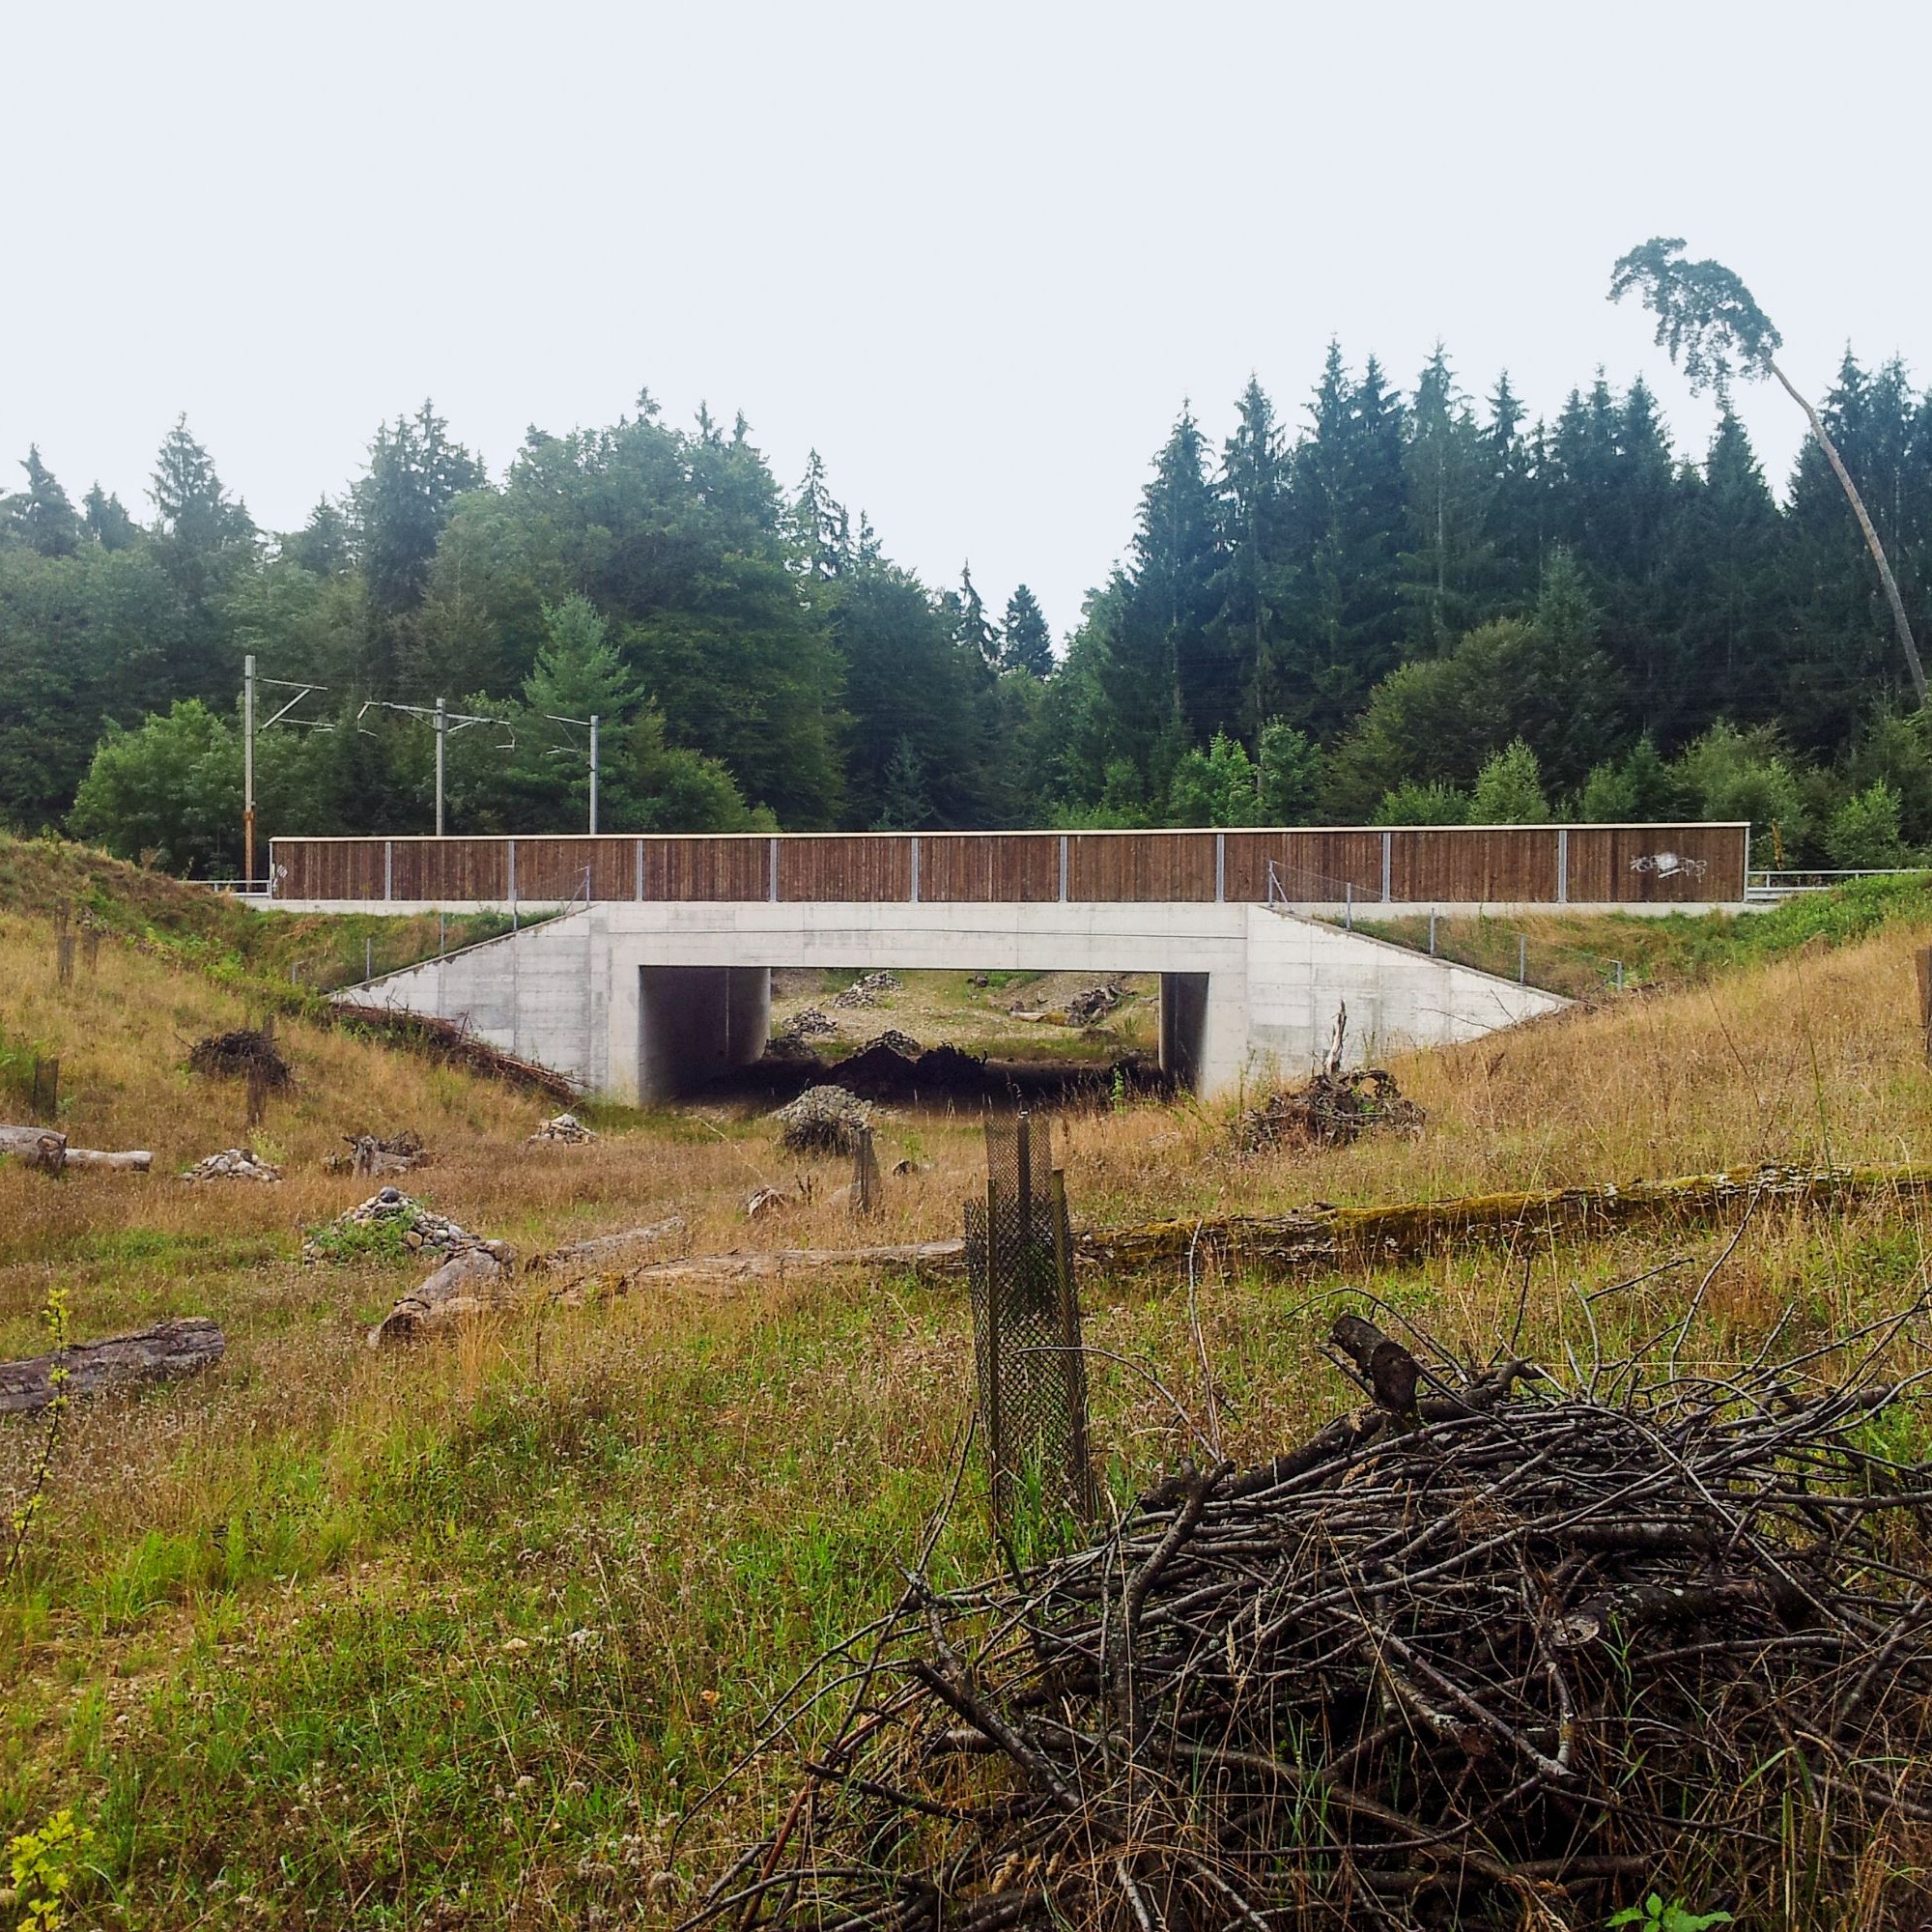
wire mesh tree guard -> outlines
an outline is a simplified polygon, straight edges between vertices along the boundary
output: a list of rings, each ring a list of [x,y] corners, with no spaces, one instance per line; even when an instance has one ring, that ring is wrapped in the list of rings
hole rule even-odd
[[[1039,1510],[1093,1521],[1096,1501],[1089,1448],[1087,1389],[1064,1175],[1050,1166],[1050,1147],[1036,1149],[1031,1120],[1023,1111],[1011,1119],[987,1122],[987,1180],[984,1200],[964,1204],[965,1250],[973,1316],[980,1423],[990,1472],[991,1505],[996,1531],[1009,1528],[1020,1498],[1036,1499]]]

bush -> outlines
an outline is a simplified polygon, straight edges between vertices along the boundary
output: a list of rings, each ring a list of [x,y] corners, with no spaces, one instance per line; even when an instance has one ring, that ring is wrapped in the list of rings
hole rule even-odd
[[[1833,867],[1846,870],[1889,868],[1898,866],[1904,858],[1900,833],[1901,801],[1898,793],[1882,778],[1842,803],[1832,816],[1825,835],[1826,851]]]
[[[1445,782],[1420,783],[1410,780],[1386,791],[1371,821],[1378,826],[1443,826],[1466,824],[1469,819],[1469,801],[1466,795]]]
[[[1487,760],[1478,776],[1468,820],[1475,824],[1539,823],[1549,819],[1550,809],[1543,787],[1538,758],[1526,742],[1520,738]]]

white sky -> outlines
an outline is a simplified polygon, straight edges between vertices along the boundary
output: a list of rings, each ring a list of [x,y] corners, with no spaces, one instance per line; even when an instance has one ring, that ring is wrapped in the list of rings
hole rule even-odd
[[[265,526],[290,527],[357,472],[373,425],[429,396],[498,474],[530,422],[554,430],[611,420],[648,384],[672,420],[743,410],[787,489],[816,443],[840,498],[868,510],[890,554],[943,582],[968,558],[990,606],[1027,580],[1061,635],[1126,542],[1147,465],[1185,397],[1218,443],[1250,369],[1296,423],[1331,333],[1409,382],[1438,336],[1478,395],[1505,364],[1531,410],[1548,412],[1602,361],[1619,389],[1641,368],[1662,395],[1674,433],[1701,450],[1711,420],[1651,346],[1648,318],[1604,299],[1613,258],[1658,231],[1735,267],[1784,331],[1793,377],[1822,391],[1848,338],[1868,362],[1896,352],[1932,381],[1932,254],[1923,243],[1932,7],[1866,4],[599,4],[53,6],[0,0],[0,464],[36,441],[76,500],[97,476],[145,518],[152,454],[181,410]],[[1783,395],[1755,388],[1739,400],[1774,482],[1782,485],[1803,423]]]

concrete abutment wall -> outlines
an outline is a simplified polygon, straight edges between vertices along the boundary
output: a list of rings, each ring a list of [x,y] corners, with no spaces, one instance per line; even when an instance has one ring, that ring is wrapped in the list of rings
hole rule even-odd
[[[1161,1063],[1206,1097],[1278,1079],[1303,1078],[1327,1046],[1338,1003],[1350,1006],[1349,1058],[1469,1038],[1567,1005],[1561,998],[1314,922],[1249,905],[876,904],[648,902],[600,904],[346,992],[343,999],[376,1001],[466,1022],[489,1041],[546,1064],[599,1095],[633,1103],[668,1100],[762,1054],[769,1033],[772,967],[1159,974]]]

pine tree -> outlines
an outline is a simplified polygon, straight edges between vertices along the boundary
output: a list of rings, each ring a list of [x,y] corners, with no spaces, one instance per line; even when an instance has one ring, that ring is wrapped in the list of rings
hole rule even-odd
[[[1331,343],[1311,411],[1312,432],[1295,449],[1291,470],[1290,522],[1295,574],[1290,599],[1293,664],[1283,688],[1283,712],[1323,742],[1339,733],[1365,703],[1369,692],[1401,659],[1400,554],[1407,515],[1404,470],[1405,411],[1372,356],[1359,383],[1350,382],[1339,344]]]
[[[999,633],[986,617],[983,602],[972,581],[969,561],[962,569],[961,586],[957,599],[954,637],[968,663],[977,665],[988,671],[998,669],[1001,652]]]
[[[354,531],[348,516],[326,497],[319,500],[302,529],[281,538],[279,555],[321,577],[332,576],[352,565],[354,551]]]
[[[807,470],[791,507],[792,536],[805,571],[811,578],[829,582],[838,578],[854,563],[849,514],[830,493],[824,463],[815,447],[810,451]],[[862,548],[870,537],[869,527],[861,527]]]
[[[1050,629],[1035,595],[1025,583],[1018,584],[1008,601],[1002,632],[1001,667],[1004,670],[1022,672],[1043,681],[1053,674],[1054,663]]]
[[[27,490],[0,500],[0,529],[10,530],[39,555],[50,557],[70,556],[78,550],[83,534],[83,525],[65,490],[43,462],[37,445],[32,445],[21,465],[29,479]]]
[[[88,532],[103,551],[112,552],[128,549],[138,540],[139,528],[116,495],[103,492],[98,480],[91,487],[83,501],[83,520]]]
[[[1237,428],[1224,446],[1219,480],[1223,565],[1214,582],[1219,602],[1213,621],[1213,637],[1238,704],[1213,724],[1256,732],[1273,701],[1278,676],[1278,614],[1286,567],[1283,521],[1288,472],[1283,440],[1271,402],[1253,375],[1237,404]]]
[[[414,416],[398,416],[393,425],[380,425],[370,444],[367,472],[351,491],[360,559],[377,616],[391,617],[416,610],[425,595],[437,543],[455,498],[486,482],[484,466],[466,448],[449,438],[446,424],[427,399]]]
[[[1406,462],[1410,537],[1403,562],[1413,643],[1422,655],[1438,655],[1473,621],[1475,590],[1488,546],[1485,526],[1490,491],[1483,436],[1439,344],[1419,377],[1411,412]]]
[[[885,770],[880,811],[873,829],[880,831],[918,831],[929,823],[931,809],[925,786],[923,763],[908,736],[899,737]]]

